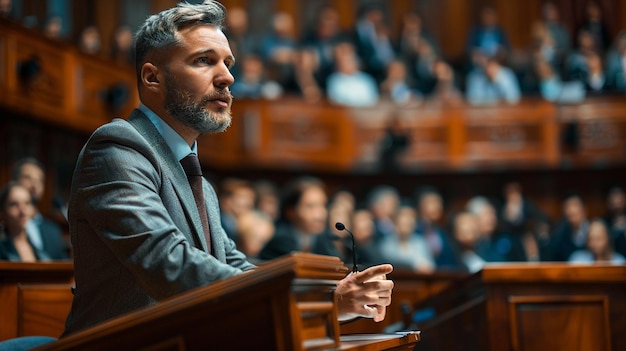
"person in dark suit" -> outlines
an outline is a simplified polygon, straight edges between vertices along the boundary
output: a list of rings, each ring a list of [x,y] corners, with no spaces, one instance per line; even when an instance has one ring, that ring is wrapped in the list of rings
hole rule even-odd
[[[265,246],[259,255],[261,259],[267,260],[276,258],[294,252],[306,252],[341,257],[340,253],[333,241],[333,237],[327,227],[328,212],[327,205],[327,197],[323,184],[319,179],[311,177],[303,177],[294,180],[285,187],[285,191],[281,205],[281,219],[277,222],[275,235]]]
[[[201,4],[183,3],[148,18],[137,33],[135,50],[138,90],[141,103],[127,120],[117,119],[97,129],[84,146],[78,158],[72,182],[69,206],[69,226],[73,249],[76,287],[72,307],[66,322],[65,336],[134,310],[153,305],[176,294],[255,269],[221,227],[217,195],[208,181],[201,176],[201,168],[197,158],[197,138],[202,134],[222,132],[230,125],[232,99],[229,89],[234,79],[229,70],[235,61],[221,25],[226,13],[224,7],[216,1],[207,1]],[[392,282],[382,278],[393,269],[388,265],[382,265],[347,277],[339,282],[335,291],[338,300],[352,303],[338,303],[339,318],[346,319],[362,316],[382,320],[391,301]]]
[[[564,198],[563,207],[564,218],[557,227],[550,240],[550,247],[548,260],[553,261],[567,261],[572,253],[576,251],[585,249],[588,235],[589,225],[583,200],[578,194],[570,193]]]
[[[20,159],[16,164],[13,173],[13,180],[17,182],[26,188],[30,192],[35,211],[34,215],[27,225],[26,230],[30,241],[38,250],[46,255],[49,259],[56,260],[65,260],[69,259],[68,244],[63,235],[61,227],[54,221],[43,216],[37,208],[37,206],[41,201],[45,188],[45,174],[43,165],[36,159],[31,157]]]

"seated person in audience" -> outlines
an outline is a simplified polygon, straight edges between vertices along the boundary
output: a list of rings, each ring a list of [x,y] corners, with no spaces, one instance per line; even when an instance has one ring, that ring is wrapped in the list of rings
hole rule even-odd
[[[374,229],[374,221],[371,212],[366,209],[357,209],[353,214],[351,220],[352,230],[356,242],[358,263],[359,267],[368,267],[380,264],[385,262],[380,251],[380,248],[374,239],[375,230]]]
[[[595,55],[600,55],[600,51],[596,46],[592,34],[588,31],[582,30],[577,33],[576,49],[569,53],[565,60],[564,67],[565,78],[569,80],[574,80],[585,81],[589,72],[588,61],[588,57],[592,57]]]
[[[466,79],[466,98],[471,104],[478,105],[495,104],[503,102],[511,104],[517,103],[521,97],[520,88],[517,78],[511,69],[502,65],[496,60],[483,55],[477,55],[475,67],[470,71]]]
[[[589,225],[583,200],[578,194],[570,193],[565,198],[563,202],[563,207],[564,219],[559,223],[551,237],[550,248],[550,255],[547,260],[556,261],[567,261],[572,253],[577,250],[584,249],[586,245]]]
[[[483,56],[498,60],[503,60],[509,55],[510,47],[507,35],[503,28],[500,26],[497,12],[493,7],[485,6],[480,11],[480,20],[478,25],[471,29],[466,45],[466,49],[475,65],[477,58],[474,56]],[[480,57],[478,60],[482,60]]]
[[[341,43],[335,49],[335,55],[336,71],[330,74],[327,81],[327,97],[331,102],[339,105],[357,107],[363,107],[375,105],[378,102],[379,96],[377,83],[373,77],[359,69],[359,62],[352,45],[348,43]]]
[[[611,89],[624,93],[626,93],[626,31],[622,31],[618,36],[613,47],[607,55],[606,62],[606,78]]]
[[[552,2],[545,2],[542,7],[542,23],[547,29],[553,44],[553,53],[547,55],[553,58],[547,60],[553,64],[557,65],[554,67],[559,67],[571,48],[571,40],[568,28],[561,22],[559,12],[557,6]]]
[[[74,251],[75,293],[62,338],[126,313],[155,305],[162,301],[187,291],[250,272],[255,268],[228,237],[221,226],[219,204],[213,187],[202,175],[197,155],[197,142],[200,135],[221,132],[231,123],[231,98],[228,88],[234,79],[229,70],[235,60],[221,27],[226,11],[218,1],[206,0],[200,4],[181,3],[146,19],[136,35],[137,87],[141,103],[127,119],[116,119],[97,129],[81,151],[73,177],[69,205],[70,231]],[[335,291],[339,319],[344,320],[361,316],[381,321],[391,300],[392,281],[385,280],[385,275],[392,271],[391,265],[381,265],[346,277],[338,282]]]
[[[574,251],[569,257],[569,262],[586,263],[603,262],[617,264],[626,264],[626,258],[622,255],[614,251],[610,234],[608,228],[602,219],[596,219],[591,221],[589,228],[587,239],[586,248],[581,250]]]
[[[231,88],[231,92],[235,98],[246,99],[244,98],[255,99],[275,99],[279,97],[283,94],[283,89],[280,84],[265,77],[264,69],[262,60],[257,56],[253,54],[249,54],[242,59],[240,77],[234,82]]]
[[[255,192],[255,209],[259,210],[269,217],[274,223],[279,218],[280,212],[280,200],[276,184],[268,180],[259,180],[253,183],[253,187]]]
[[[297,52],[295,65],[296,73],[296,78],[300,93],[304,100],[310,103],[317,103],[324,97],[326,84],[327,76],[332,70],[328,72],[322,72],[321,67],[315,52],[309,48],[303,48]]]
[[[604,72],[604,66],[601,58],[598,54],[592,53],[584,57],[586,60],[587,71],[583,78],[583,82],[588,94],[598,94],[609,90],[608,82]]]
[[[387,100],[398,105],[414,105],[422,101],[422,94],[411,86],[412,84],[407,73],[407,69],[403,61],[399,60],[393,60],[387,67],[387,73],[385,78],[380,85],[381,95],[381,99]]]
[[[421,234],[415,233],[416,221],[416,211],[411,207],[401,207],[397,212],[395,218],[395,234],[384,238],[380,244],[380,248],[383,259],[398,268],[403,268],[412,270],[416,272],[429,273],[435,270],[435,263],[428,246],[425,240]]]
[[[418,218],[415,231],[423,236],[426,241],[437,268],[450,268],[455,267],[458,263],[449,236],[440,225],[443,218],[444,208],[443,199],[440,193],[434,188],[426,186],[418,189],[416,198]]]
[[[53,39],[59,39],[59,40],[63,38],[63,17],[54,14],[47,17],[45,24],[44,22],[43,32],[46,37]]]
[[[370,190],[367,201],[367,207],[373,216],[374,224],[374,240],[377,242],[381,240],[385,237],[391,235],[395,232],[394,223],[394,216],[400,205],[400,196],[398,191],[395,187],[388,185],[379,185]]]
[[[317,14],[313,27],[306,32],[302,40],[303,52],[310,53],[311,61],[315,61],[315,77],[318,81],[319,87],[325,87],[327,78],[334,70],[334,52],[336,45],[349,39],[347,34],[341,29],[340,16],[336,9],[330,5],[322,5]]]
[[[290,14],[282,12],[274,14],[272,21],[272,29],[260,41],[260,47],[261,57],[269,70],[268,79],[278,82],[286,92],[296,92],[298,89],[296,82],[295,71],[295,63],[298,46],[293,20]]]
[[[64,260],[69,259],[69,252],[68,244],[63,235],[63,231],[59,225],[51,219],[44,217],[37,207],[41,202],[45,189],[45,174],[43,165],[37,159],[28,157],[18,161],[14,167],[12,178],[29,191],[35,212],[31,219],[28,223],[26,229],[30,241],[38,250],[46,252],[47,256],[51,259],[56,260]]]
[[[385,14],[379,4],[365,4],[360,10],[360,14],[355,26],[355,34],[356,54],[362,61],[362,68],[366,73],[374,78],[377,84],[382,81],[386,68],[396,56],[390,36],[390,29],[386,21]]]
[[[80,51],[86,54],[93,55],[100,55],[102,50],[102,44],[100,32],[96,26],[87,26],[81,33],[79,40],[78,47]]]
[[[471,273],[479,272],[483,268],[487,261],[478,254],[475,249],[479,239],[479,232],[475,216],[467,212],[461,212],[454,217],[453,226],[453,237],[455,245],[457,249],[458,259],[460,266],[456,266]]]
[[[433,69],[435,80],[433,90],[429,96],[427,96],[427,102],[431,104],[439,104],[443,106],[449,106],[453,107],[462,105],[464,101],[463,96],[459,89],[457,88],[454,71],[449,64],[442,60],[436,60],[433,65]]]
[[[607,201],[607,213],[604,217],[604,220],[611,234],[612,239],[614,242],[614,250],[626,257],[626,193],[621,186],[612,186],[608,192]]]
[[[239,7],[230,7],[228,11],[228,15],[226,19],[225,33],[229,39],[229,42],[234,56],[239,61],[243,62],[246,56],[254,53],[258,51],[259,36],[250,31],[248,14],[245,8]],[[240,77],[241,65],[237,64],[231,70],[236,82]]]
[[[0,234],[0,260],[31,262],[51,260],[45,251],[39,249],[31,243],[26,231],[26,225],[35,213],[35,209],[31,200],[31,196],[28,190],[16,182],[11,182],[0,191],[0,220],[2,231]]]
[[[334,243],[333,237],[327,229],[328,212],[327,207],[327,197],[324,184],[318,178],[302,177],[294,180],[285,187],[281,205],[281,217],[276,226],[275,235],[264,247],[259,255],[259,259],[270,260],[294,252],[306,252],[341,257]]]
[[[275,229],[272,219],[263,212],[256,210],[249,210],[237,217],[237,246],[247,257],[250,262],[257,262],[259,254],[267,242],[273,237]]]
[[[534,66],[539,82],[539,90],[541,95],[545,100],[560,103],[570,103],[583,101],[586,96],[586,88],[583,82],[577,80],[568,82],[562,81],[551,65],[546,61],[541,59],[536,61]]]
[[[476,245],[475,250],[485,261],[492,262],[501,262],[526,261],[525,251],[519,236],[508,233],[498,230],[498,225],[496,211],[494,207],[487,198],[480,196],[475,196],[467,203],[466,210],[476,217],[479,234],[479,238]]]
[[[585,7],[585,18],[578,30],[588,31],[591,35],[596,48],[601,55],[605,53],[611,44],[611,37],[604,18],[602,9],[598,3],[594,1],[588,1]]]
[[[129,65],[134,63],[133,50],[133,36],[132,29],[126,25],[122,25],[117,28],[113,34],[113,38],[111,48],[111,58],[117,62],[124,65]]]
[[[236,236],[239,231],[237,227],[238,217],[254,208],[255,198],[255,193],[251,184],[245,180],[234,178],[226,178],[221,182],[220,191],[220,198],[221,220],[222,226],[231,239],[236,239]]]
[[[513,234],[522,235],[528,227],[528,223],[532,221],[536,221],[548,223],[549,219],[547,215],[529,198],[524,195],[521,183],[514,181],[508,181],[502,188],[502,194],[503,200],[499,208],[498,215],[502,225],[502,229],[507,232]]]

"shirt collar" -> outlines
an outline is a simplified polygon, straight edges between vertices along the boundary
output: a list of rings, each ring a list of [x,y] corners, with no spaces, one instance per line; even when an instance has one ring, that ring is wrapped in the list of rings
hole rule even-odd
[[[159,133],[164,139],[166,143],[177,159],[179,161],[191,153],[198,154],[197,143],[195,140],[191,148],[181,136],[155,113],[149,108],[142,103],[140,103],[138,109],[146,115],[151,122],[152,122]]]

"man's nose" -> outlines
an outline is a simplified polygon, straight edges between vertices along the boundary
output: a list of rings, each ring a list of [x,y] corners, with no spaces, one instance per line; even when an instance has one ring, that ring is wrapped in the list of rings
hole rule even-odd
[[[224,89],[228,87],[233,84],[234,80],[234,78],[232,74],[226,65],[222,65],[216,75],[214,79],[214,85],[220,89]]]

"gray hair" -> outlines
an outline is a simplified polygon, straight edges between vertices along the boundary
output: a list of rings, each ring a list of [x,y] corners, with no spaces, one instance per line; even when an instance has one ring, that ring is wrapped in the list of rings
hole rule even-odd
[[[186,27],[197,25],[210,25],[222,29],[222,24],[226,16],[226,10],[224,6],[218,2],[213,0],[206,0],[200,4],[191,4],[184,2],[177,4],[177,6],[163,11],[147,18],[135,35],[135,65],[138,81],[140,80],[140,72],[147,55],[152,51],[171,47],[178,43],[178,39],[176,35],[178,31]]]

